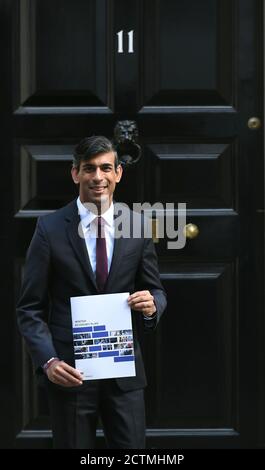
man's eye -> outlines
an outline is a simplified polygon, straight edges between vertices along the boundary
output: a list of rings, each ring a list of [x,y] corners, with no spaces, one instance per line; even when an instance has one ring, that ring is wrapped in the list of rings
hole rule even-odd
[[[86,172],[90,172],[94,171],[94,168],[92,167],[85,167],[84,170]]]
[[[83,168],[83,171],[88,173],[92,173],[96,171],[97,168],[92,166],[87,166]],[[112,170],[112,166],[111,166],[107,165],[109,166],[104,166],[100,167],[101,171],[107,172]]]
[[[112,169],[112,167],[110,166],[105,166],[101,169],[104,171],[111,171]]]

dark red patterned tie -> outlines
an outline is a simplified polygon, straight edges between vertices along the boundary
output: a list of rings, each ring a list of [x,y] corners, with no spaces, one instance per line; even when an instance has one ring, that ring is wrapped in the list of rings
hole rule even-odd
[[[108,262],[107,257],[106,244],[104,228],[104,221],[101,217],[97,217],[97,229],[96,252],[96,279],[97,285],[100,291],[103,292],[104,288],[108,275]]]

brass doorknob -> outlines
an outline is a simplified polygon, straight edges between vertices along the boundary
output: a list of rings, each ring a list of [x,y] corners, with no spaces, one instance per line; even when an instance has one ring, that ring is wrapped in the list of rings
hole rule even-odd
[[[183,230],[184,236],[189,239],[193,239],[197,237],[199,234],[199,229],[197,225],[190,223],[186,225],[185,226]]]
[[[248,121],[248,125],[249,129],[254,130],[260,129],[261,127],[261,120],[257,117],[251,117]]]

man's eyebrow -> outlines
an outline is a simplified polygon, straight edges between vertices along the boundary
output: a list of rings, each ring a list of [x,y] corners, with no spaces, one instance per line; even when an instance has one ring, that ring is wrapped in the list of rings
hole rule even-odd
[[[86,162],[88,163],[84,163],[82,167],[85,168],[89,168],[106,167],[113,167],[113,164],[109,162],[106,162],[99,165],[97,165],[90,163]]]
[[[94,167],[96,166],[90,163],[83,163],[82,167],[84,168],[87,167]]]

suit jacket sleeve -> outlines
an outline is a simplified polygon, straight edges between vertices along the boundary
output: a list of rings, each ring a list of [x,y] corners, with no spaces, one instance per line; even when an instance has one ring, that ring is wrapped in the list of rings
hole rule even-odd
[[[17,317],[19,329],[25,340],[33,361],[34,365],[37,371],[49,359],[57,355],[52,340],[51,334],[47,324],[49,312],[49,281],[50,263],[51,259],[49,242],[45,232],[43,221],[39,219],[35,232],[28,251],[26,261],[20,297],[17,306]]]
[[[154,301],[156,306],[156,313],[154,318],[150,319],[144,319],[144,326],[146,330],[154,329],[157,325],[160,318],[165,309],[167,304],[166,295],[165,291],[160,281],[157,257],[153,242],[153,240],[145,237],[141,263],[137,275],[137,290],[149,290],[154,297]]]

